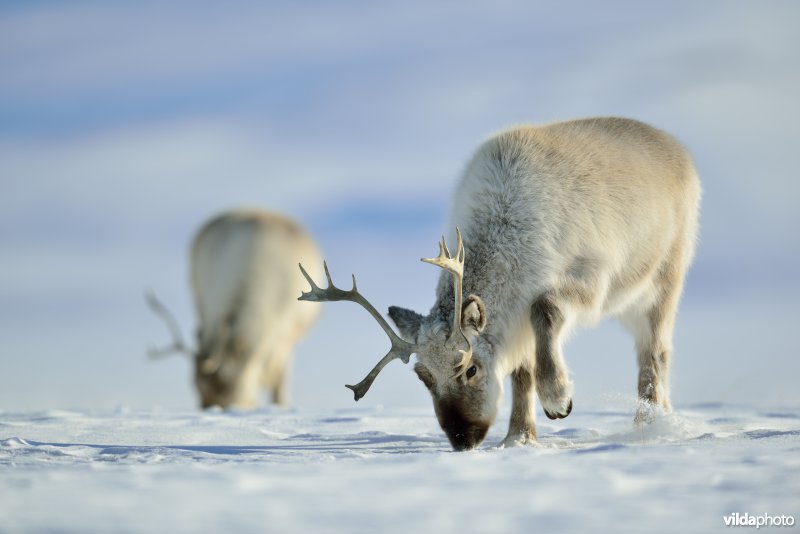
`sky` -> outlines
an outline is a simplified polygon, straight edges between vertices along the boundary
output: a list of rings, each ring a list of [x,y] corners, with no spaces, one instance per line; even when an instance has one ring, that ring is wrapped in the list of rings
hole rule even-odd
[[[794,2],[711,1],[646,4],[639,2],[411,2],[210,3],[7,2],[0,5],[0,377],[0,410],[116,407],[194,409],[190,364],[180,358],[154,363],[145,358],[147,346],[169,341],[163,324],[144,306],[143,292],[151,287],[173,310],[187,335],[195,328],[188,277],[188,241],[203,222],[223,210],[244,205],[279,211],[296,219],[314,235],[337,281],[356,273],[361,291],[382,310],[393,303],[426,312],[432,303],[437,272],[417,259],[436,253],[436,241],[445,228],[452,189],[469,155],[488,135],[511,125],[604,115],[627,116],[648,122],[675,135],[692,153],[703,184],[700,242],[677,322],[672,396],[675,405],[703,402],[800,404],[796,384],[800,363],[793,334],[798,322],[800,193],[795,160],[800,146],[800,6]],[[297,350],[292,385],[295,406],[346,407],[354,402],[342,384],[359,380],[386,351],[385,335],[361,309],[332,303]],[[635,393],[635,365],[631,341],[614,322],[576,333],[564,350],[577,384],[576,403],[628,402]],[[427,404],[427,393],[410,371],[396,362],[382,373],[363,403],[383,405]]]

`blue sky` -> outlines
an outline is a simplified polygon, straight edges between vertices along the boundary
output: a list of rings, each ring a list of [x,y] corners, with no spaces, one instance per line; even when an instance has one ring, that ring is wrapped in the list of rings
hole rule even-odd
[[[797,320],[800,216],[796,158],[800,136],[800,8],[793,2],[560,3],[536,2],[309,3],[285,5],[253,3],[6,3],[0,6],[0,122],[0,335],[1,339],[0,409],[83,406],[192,407],[188,365],[178,360],[155,365],[144,361],[144,348],[167,334],[141,303],[143,288],[152,287],[174,308],[187,333],[194,328],[186,276],[186,250],[192,234],[204,220],[222,209],[243,204],[262,206],[292,215],[314,232],[336,277],[357,273],[362,289],[382,308],[395,303],[426,311],[432,301],[435,272],[418,263],[418,257],[435,252],[435,241],[444,228],[451,189],[471,151],[489,134],[508,125],[596,115],[624,115],[644,120],[675,134],[693,153],[704,184],[701,242],[687,289],[676,344],[676,401],[692,402],[728,394],[702,385],[700,370],[724,369],[715,379],[732,383],[759,373],[797,376],[798,360],[790,333]],[[361,376],[384,351],[383,334],[362,315],[345,307],[341,313],[327,313],[298,351],[294,397],[299,404],[348,406],[351,401],[340,384]],[[633,393],[631,342],[611,324],[577,334],[566,355],[588,398],[610,391]],[[408,370],[394,369],[383,374],[369,402],[428,402]],[[741,398],[800,402],[790,383],[777,381],[767,393],[743,382]],[[593,352],[615,353],[606,382],[591,382]],[[359,331],[358,346],[341,345]]]

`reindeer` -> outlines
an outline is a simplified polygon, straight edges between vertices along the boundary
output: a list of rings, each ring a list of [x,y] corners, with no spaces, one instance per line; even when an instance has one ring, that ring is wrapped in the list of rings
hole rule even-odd
[[[511,375],[512,403],[508,432],[501,445],[512,446],[536,442],[534,399],[536,392],[548,419],[561,419],[571,414],[573,385],[562,355],[562,343],[573,326],[594,324],[606,316],[616,317],[633,334],[637,354],[639,407],[633,421],[642,425],[652,417],[654,407],[670,411],[668,375],[673,329],[684,277],[692,258],[697,234],[700,184],[687,151],[670,136],[646,124],[623,118],[594,118],[537,126],[519,126],[492,136],[478,149],[467,166],[455,192],[450,224],[456,227],[456,250],[452,255],[443,236],[438,257],[421,260],[442,268],[435,302],[427,316],[394,306],[388,312],[403,337],[398,336],[378,313],[357,291],[354,276],[350,292],[335,287],[325,264],[328,288],[320,289],[300,265],[312,289],[299,298],[308,301],[350,300],[366,307],[391,339],[392,348],[359,385],[350,386],[357,401],[365,394],[382,368],[395,358],[407,363],[412,353],[418,355],[414,370],[431,394],[437,419],[455,450],[468,450],[478,446],[495,420],[506,376]]]
[[[287,374],[295,344],[315,320],[320,310],[318,305],[310,306],[297,304],[294,296],[302,289],[303,281],[295,269],[298,260],[319,265],[320,255],[312,239],[294,222],[282,216],[253,210],[236,210],[221,214],[207,222],[195,236],[191,249],[191,282],[199,327],[197,333],[198,349],[188,349],[183,341],[174,318],[152,294],[147,297],[151,308],[163,317],[172,332],[174,341],[171,346],[150,352],[153,358],[177,351],[192,355],[195,363],[194,381],[203,409],[211,406],[253,408],[257,405],[260,388],[269,389],[272,403],[283,405],[287,402]]]

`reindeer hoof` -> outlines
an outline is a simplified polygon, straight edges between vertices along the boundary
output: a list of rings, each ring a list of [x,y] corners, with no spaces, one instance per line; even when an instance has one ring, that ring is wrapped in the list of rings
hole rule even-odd
[[[566,413],[561,414],[556,412],[551,412],[545,409],[545,414],[548,418],[552,420],[565,418],[571,413],[573,406],[572,398],[569,403],[566,409]]]

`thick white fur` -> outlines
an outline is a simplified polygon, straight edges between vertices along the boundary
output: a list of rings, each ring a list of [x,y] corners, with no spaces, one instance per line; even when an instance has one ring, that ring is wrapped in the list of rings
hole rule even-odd
[[[596,118],[536,126],[519,126],[494,135],[476,151],[455,191],[450,228],[460,227],[466,250],[464,295],[474,294],[485,303],[487,326],[473,341],[477,375],[467,389],[461,388],[448,377],[457,355],[442,355],[442,349],[426,349],[419,352],[417,373],[426,372],[435,405],[441,397],[464,399],[453,413],[472,414],[484,425],[493,422],[504,376],[512,375],[514,402],[506,445],[535,440],[533,397],[536,390],[547,415],[564,418],[571,409],[572,385],[561,352],[561,343],[571,327],[593,323],[605,316],[617,316],[634,335],[639,356],[639,393],[641,400],[669,409],[667,375],[674,319],[685,272],[692,258],[696,238],[700,184],[687,151],[669,135],[637,121],[618,118]],[[448,328],[453,306],[450,276],[443,272],[438,286],[437,301],[419,329],[405,329],[427,348],[439,342],[427,333]],[[606,355],[597,355],[597,365],[601,365]]]
[[[251,408],[258,404],[258,394],[262,387],[270,390],[273,403],[284,404],[287,400],[287,374],[294,346],[316,318],[320,309],[317,303],[299,303],[297,298],[305,284],[297,266],[301,262],[318,270],[311,275],[319,276],[320,254],[312,239],[294,222],[282,216],[255,210],[237,210],[224,213],[205,224],[194,239],[191,251],[191,281],[199,324],[198,335],[199,350],[195,380],[203,406]]]

